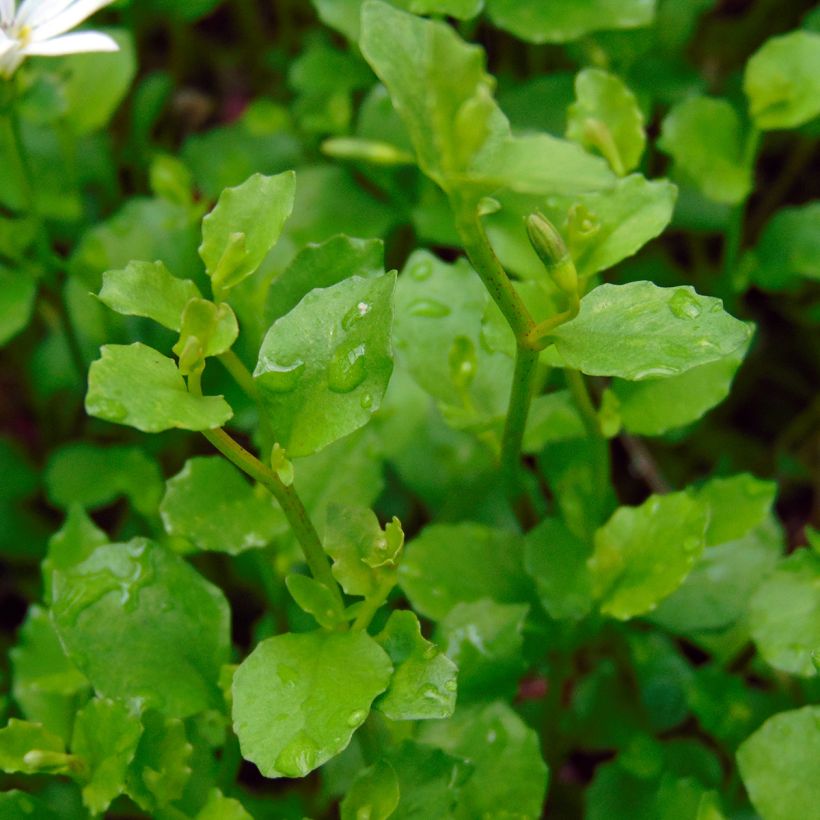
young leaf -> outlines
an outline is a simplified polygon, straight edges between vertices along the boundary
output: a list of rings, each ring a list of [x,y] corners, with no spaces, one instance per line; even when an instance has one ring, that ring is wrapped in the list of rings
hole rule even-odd
[[[72,741],[72,753],[82,759],[84,766],[81,776],[83,803],[94,814],[103,813],[114,799],[125,791],[125,779],[128,768],[134,758],[143,729],[138,717],[123,702],[96,698],[77,712]]]
[[[143,538],[128,543],[103,545],[81,564],[53,572],[52,620],[70,659],[87,676],[100,696],[123,699],[140,698],[144,704],[173,717],[185,717],[208,708],[220,708],[221,698],[217,684],[221,665],[227,662],[230,642],[228,604],[222,592],[204,579],[181,558]]]
[[[655,11],[655,0],[487,0],[487,11],[494,24],[524,40],[535,43],[561,43],[578,39],[591,32],[610,29],[627,29],[649,25],[653,19]]]
[[[801,549],[782,561],[756,591],[749,604],[749,624],[752,637],[762,657],[774,668],[788,673],[805,677],[815,677],[819,673],[812,656],[820,647],[820,556],[807,549]]]
[[[531,403],[522,448],[525,453],[537,453],[549,442],[582,438],[585,434],[582,420],[568,390],[561,390],[535,397]]]
[[[741,538],[767,520],[771,512],[778,486],[773,482],[758,479],[748,473],[744,473],[725,478],[713,478],[697,490],[696,497],[710,506],[710,516],[706,534],[706,545],[711,546],[721,544]]]
[[[422,637],[420,624],[414,612],[401,610],[392,612],[383,630],[374,638],[389,655],[394,667],[394,673],[387,690],[373,705],[391,720],[421,720],[446,718],[452,715],[455,706],[457,689],[457,667],[437,646]]]
[[[817,785],[820,781],[820,706],[806,706],[772,716],[742,744],[737,753],[737,761],[744,784],[754,807],[765,820],[791,820],[802,817],[810,818],[817,808]]]
[[[420,729],[420,741],[436,746],[450,754],[470,761],[474,767],[473,773],[460,790],[455,817],[459,820],[497,816],[499,806],[514,807],[514,816],[537,817],[541,814],[548,781],[548,769],[542,758],[538,736],[509,705],[501,700],[484,705],[459,706],[453,718],[445,722],[424,724]]]
[[[173,360],[138,342],[131,345],[104,345],[101,349],[101,358],[91,364],[85,406],[87,414],[115,423],[130,425],[144,432],[159,432],[174,428],[193,430],[204,430],[219,427],[232,417],[233,411],[221,396],[197,396],[188,392],[182,377]]]
[[[190,458],[181,471],[167,482],[165,495],[160,506],[160,512],[166,531],[171,535],[187,538],[199,549],[236,555],[248,549],[265,546],[286,528],[283,516],[275,506],[267,491],[257,492],[233,465],[220,456]]]
[[[212,788],[208,794],[208,799],[196,816],[196,820],[253,820],[252,816],[245,809],[239,800],[227,797],[217,788]]]
[[[692,97],[676,105],[664,119],[658,146],[674,159],[676,169],[695,184],[704,195],[717,202],[737,204],[745,200],[752,188],[752,169],[745,163],[740,118],[727,100],[703,97]]]
[[[19,772],[26,773],[33,773],[39,770],[39,760],[30,756],[32,752],[55,753],[64,753],[65,746],[61,738],[45,729],[41,724],[11,718],[6,726],[0,730],[0,770],[9,773]]]
[[[464,522],[456,525],[430,525],[408,544],[405,557],[399,569],[400,584],[417,612],[435,620],[441,619],[458,603],[476,601],[487,596],[500,603],[515,603],[529,600],[533,591],[523,569],[523,539],[514,533],[493,529],[476,523]]]
[[[330,589],[309,576],[292,574],[285,578],[287,588],[292,597],[299,607],[307,613],[313,616],[319,625],[326,629],[333,630],[346,621],[344,611],[338,597],[332,593]]]
[[[660,288],[646,280],[622,285],[603,284],[582,298],[579,316],[553,331],[557,351],[567,365],[590,375],[609,375],[636,381],[677,375],[698,366],[719,360],[733,353],[750,338],[751,328],[723,311],[721,300],[697,294],[690,286]]]
[[[744,77],[744,90],[749,100],[750,112],[758,128],[766,130],[794,128],[812,120],[820,114],[820,34],[806,31],[794,31],[786,34],[768,39],[764,44],[747,62]]]
[[[186,376],[193,372],[200,371],[205,365],[204,358],[217,356],[229,350],[237,338],[239,330],[237,320],[232,308],[225,302],[217,304],[201,298],[193,298],[187,304],[183,312],[179,339],[173,348],[173,352],[178,356],[180,373]]]
[[[182,314],[188,301],[202,295],[193,280],[174,277],[162,261],[149,262],[131,261],[123,270],[108,270],[103,275],[103,284],[98,296],[108,307],[122,314],[147,317],[172,330],[179,331]]]
[[[367,718],[372,701],[387,688],[392,669],[388,656],[368,634],[357,632],[318,632],[280,635],[261,642],[237,669],[233,679],[233,718],[243,757],[254,762],[265,777],[303,777],[346,748],[354,732]]]
[[[202,221],[202,242],[199,251],[215,291],[224,292],[255,272],[267,254],[278,240],[283,226],[293,207],[295,176],[291,170],[271,177],[255,174],[239,186],[223,191],[214,209]]]
[[[370,820],[386,820],[394,814],[400,798],[399,782],[393,766],[387,760],[381,760],[359,773],[340,805],[341,820],[361,820],[364,816]]]
[[[567,113],[567,137],[588,149],[595,149],[605,157],[614,171],[621,177],[638,166],[646,144],[643,115],[633,93],[618,76],[596,68],[587,68],[578,73],[575,80],[576,101],[570,107]]]
[[[395,273],[373,278],[352,277],[328,288],[312,290],[293,310],[273,324],[263,340],[254,376],[278,440],[291,457],[308,455],[363,426],[379,406],[391,374],[393,365],[390,338],[393,315],[392,302]]]
[[[587,563],[590,572],[594,594],[603,613],[622,620],[649,612],[681,584],[703,551],[709,512],[708,504],[695,500],[684,491],[663,496],[652,496],[639,507],[620,507],[595,535],[594,550]]]
[[[512,697],[525,667],[525,662],[522,655],[524,623],[529,609],[527,604],[499,604],[487,597],[467,603],[457,603],[439,623],[435,638],[456,666],[459,674],[458,686],[460,702]]]

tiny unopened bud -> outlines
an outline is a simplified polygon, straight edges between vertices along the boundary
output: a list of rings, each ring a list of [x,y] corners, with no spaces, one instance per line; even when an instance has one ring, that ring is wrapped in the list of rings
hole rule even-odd
[[[526,225],[529,239],[534,249],[545,266],[549,275],[558,288],[567,295],[576,296],[578,289],[578,281],[576,269],[562,236],[550,221],[541,214],[536,212],[529,215],[526,220]]]

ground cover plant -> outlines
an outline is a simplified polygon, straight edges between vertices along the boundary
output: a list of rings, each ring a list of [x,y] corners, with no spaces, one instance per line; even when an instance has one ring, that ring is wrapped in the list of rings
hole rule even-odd
[[[4,663],[0,669],[0,817],[7,818],[400,818],[813,819],[820,803],[820,485],[818,481],[820,206],[816,169],[820,116],[820,8],[770,0],[172,0],[0,0],[0,601]]]

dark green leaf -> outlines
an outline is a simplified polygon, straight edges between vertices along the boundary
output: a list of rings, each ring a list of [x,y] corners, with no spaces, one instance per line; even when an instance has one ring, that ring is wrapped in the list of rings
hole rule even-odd
[[[365,817],[369,820],[385,820],[392,816],[398,805],[400,797],[398,778],[391,764],[385,760],[381,760],[361,772],[357,777],[340,805],[341,820],[360,820]]]

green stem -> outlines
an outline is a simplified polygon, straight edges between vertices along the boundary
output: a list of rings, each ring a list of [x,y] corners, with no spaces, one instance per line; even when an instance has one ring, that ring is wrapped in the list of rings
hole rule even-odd
[[[263,445],[263,452],[269,455],[268,450],[272,447],[275,440],[275,436],[269,419],[262,404],[260,396],[251,373],[236,353],[231,349],[217,356],[219,360],[239,387],[256,406],[259,420],[259,424]]]
[[[599,499],[603,503],[606,496],[609,484],[609,452],[607,440],[601,430],[598,414],[593,403],[583,376],[579,371],[567,368],[564,372],[571,395],[581,416],[582,422],[594,448],[594,477]]]
[[[276,499],[283,511],[299,543],[310,571],[314,578],[328,588],[337,599],[339,604],[343,605],[340,589],[332,573],[330,563],[325,553],[319,536],[300,498],[292,485],[285,485],[273,471],[237,442],[222,428],[201,431],[204,437],[220,452],[236,466],[256,481],[266,487]],[[188,390],[195,395],[201,395],[201,374],[191,374],[188,378]]]
[[[393,580],[388,582],[385,582],[382,586],[375,594],[364,601],[358,615],[353,623],[352,628],[355,632],[367,629],[374,616],[386,601],[395,584]]]
[[[518,471],[521,448],[532,396],[538,361],[538,352],[518,345],[516,352],[515,366],[508,411],[502,438],[501,451],[501,469],[503,478],[512,492],[518,487]]]

